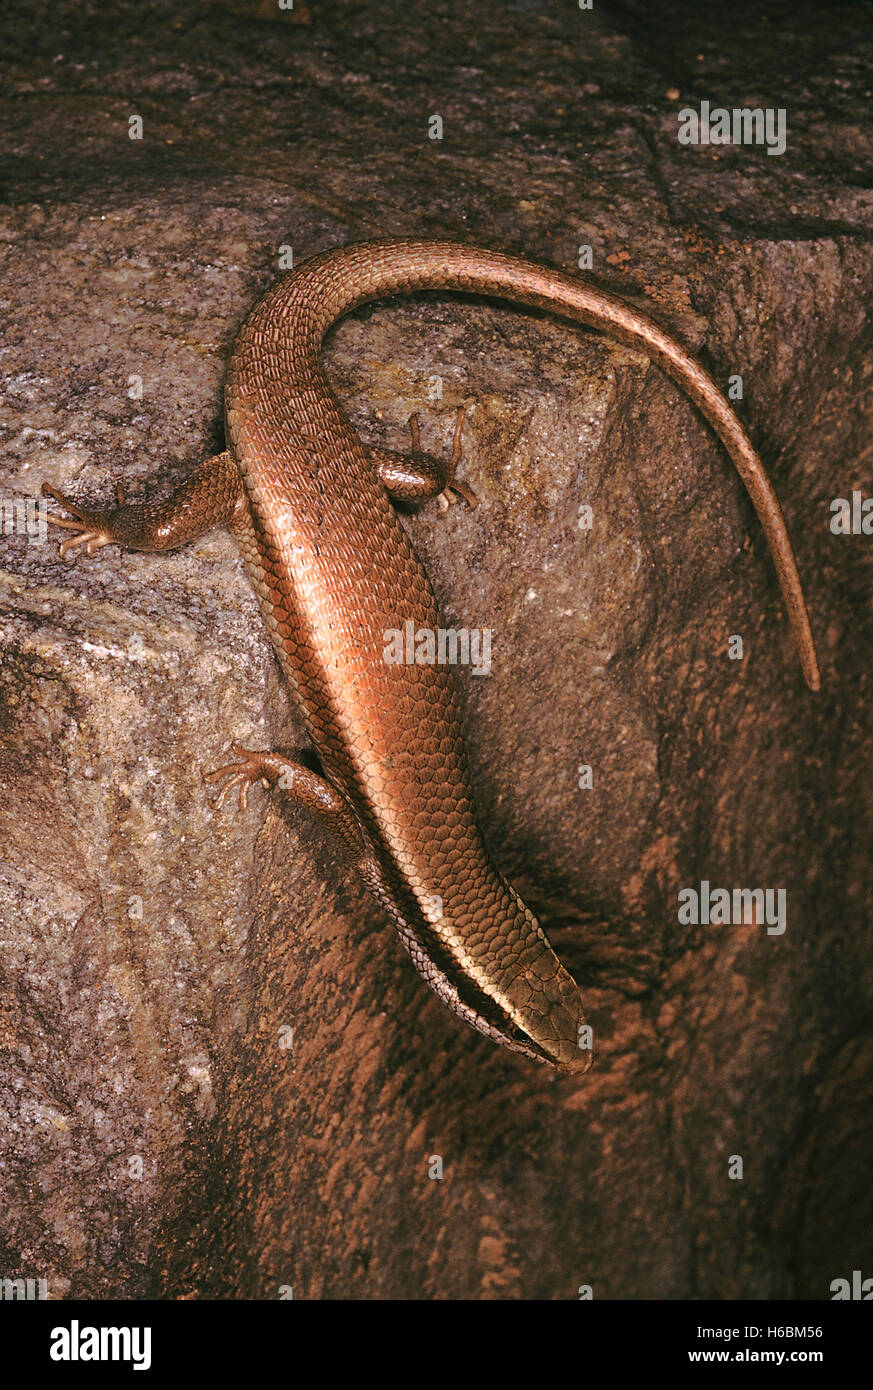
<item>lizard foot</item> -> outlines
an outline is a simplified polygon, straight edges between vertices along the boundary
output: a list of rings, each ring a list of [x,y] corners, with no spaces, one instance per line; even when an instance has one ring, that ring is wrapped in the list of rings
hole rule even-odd
[[[61,543],[59,553],[63,559],[70,550],[84,545],[88,557],[101,547],[115,543],[115,537],[112,532],[113,510],[83,508],[48,483],[42,483],[42,494],[53,498],[72,514],[73,519],[48,516],[49,523],[78,533]],[[119,509],[124,506],[124,493],[122,483],[116,482],[116,496]]]
[[[475,492],[464,483],[456,480],[455,473],[462,456],[462,433],[465,416],[465,409],[463,405],[458,408],[454,433],[452,454],[446,466],[447,470],[446,484],[443,492],[439,494],[438,501],[442,510],[447,510],[450,504],[457,498],[463,499],[472,510],[478,505],[478,498]],[[416,452],[420,452],[420,442],[417,414],[410,418],[409,425],[413,440],[413,447]]]
[[[226,778],[213,804],[216,810],[220,809],[229,793],[239,787],[239,809],[246,811],[248,803],[248,791],[258,780],[266,789],[278,778],[279,772],[276,756],[269,752],[247,749],[234,742],[231,749],[241,760],[203,774],[203,781],[216,784]]]

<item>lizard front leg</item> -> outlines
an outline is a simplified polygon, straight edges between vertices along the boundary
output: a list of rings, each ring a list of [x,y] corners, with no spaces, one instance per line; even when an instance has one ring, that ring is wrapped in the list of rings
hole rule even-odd
[[[436,497],[443,507],[448,507],[453,495],[462,497],[471,508],[477,505],[476,494],[454,476],[461,458],[464,409],[462,405],[457,413],[451,458],[446,462],[422,450],[418,414],[411,415],[408,422],[411,435],[412,448],[409,453],[386,449],[379,446],[367,446],[367,453],[376,466],[378,475],[393,502],[414,506],[420,505]]]
[[[43,483],[42,492],[60,502],[72,515],[73,519],[49,517],[51,523],[76,533],[60,545],[61,557],[83,545],[89,557],[96,549],[115,543],[125,549],[158,552],[178,548],[219,526],[231,526],[238,509],[247,505],[239,469],[228,451],[205,460],[170,496],[155,503],[127,503],[122,483],[116,483],[116,506],[104,509],[85,508],[49,484]]]

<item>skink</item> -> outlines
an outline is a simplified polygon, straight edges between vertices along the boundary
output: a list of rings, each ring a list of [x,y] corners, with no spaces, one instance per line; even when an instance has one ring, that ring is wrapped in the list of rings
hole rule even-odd
[[[284,755],[234,747],[238,761],[209,775],[225,793],[237,787],[244,807],[250,785],[259,780],[280,787],[317,814],[342,841],[364,880],[393,920],[418,970],[445,1003],[466,1021],[508,1048],[565,1072],[583,1073],[594,1053],[577,985],[556,956],[537,920],[498,871],[477,823],[451,666],[385,662],[385,636],[408,622],[436,633],[441,626],[431,585],[392,503],[420,503],[449,489],[464,492],[449,466],[421,453],[416,434],[408,457],[364,445],[341,409],[322,367],[322,340],[333,322],[364,301],[425,289],[465,291],[541,308],[598,329],[648,355],[682,387],[720,438],[747,487],[770,546],[807,683],[817,690],[819,673],[804,597],[780,508],[757,451],[708,372],[658,325],[623,301],[568,274],[509,256],[447,241],[383,240],[342,247],[309,260],[266,294],[244,320],[225,377],[226,452],[204,462],[170,498],[150,506],[127,504],[120,492],[115,508],[83,508],[47,484],[43,488],[75,517],[56,521],[75,532],[60,550],[83,546],[89,555],[106,544],[156,552],[180,546],[219,524],[230,527],[240,546],[285,676],[321,763],[322,776]]]

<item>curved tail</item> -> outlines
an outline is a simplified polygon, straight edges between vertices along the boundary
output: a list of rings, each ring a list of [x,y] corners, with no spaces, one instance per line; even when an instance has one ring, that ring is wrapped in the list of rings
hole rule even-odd
[[[306,344],[294,344],[320,356],[323,336],[332,323],[362,302],[403,292],[436,288],[475,293],[542,308],[600,330],[619,341],[645,353],[685,391],[723,443],[750,495],[771,551],[807,684],[813,691],[820,689],[820,674],[804,594],[780,505],[760,458],[742,424],[710,375],[688,352],[653,321],[622,300],[561,271],[536,265],[523,259],[451,242],[408,240],[381,240],[350,245],[324,254],[304,264],[261,302],[270,315],[281,317],[282,301],[304,295],[310,310]]]

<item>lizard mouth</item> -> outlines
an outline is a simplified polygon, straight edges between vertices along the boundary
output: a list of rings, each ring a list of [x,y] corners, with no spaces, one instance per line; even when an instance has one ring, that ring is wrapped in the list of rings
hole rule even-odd
[[[592,1047],[582,1047],[578,1040],[584,1025],[584,1017],[580,998],[577,991],[574,1010],[568,1003],[559,1010],[552,1010],[539,1026],[529,1027],[504,1017],[502,1035],[503,1045],[567,1075],[582,1075],[590,1069],[595,1058]],[[554,1038],[543,1036],[547,1029],[554,1029]]]

